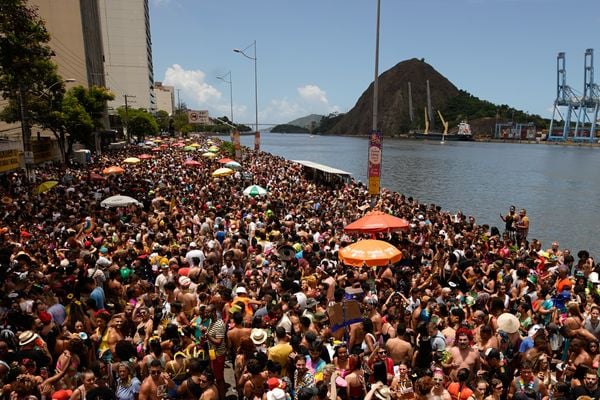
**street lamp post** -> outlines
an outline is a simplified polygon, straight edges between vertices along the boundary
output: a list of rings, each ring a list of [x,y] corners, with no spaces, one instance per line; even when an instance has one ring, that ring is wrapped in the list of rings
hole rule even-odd
[[[248,45],[245,49],[233,49],[234,52],[242,54],[245,57],[254,61],[254,69],[255,99],[255,150],[260,150],[260,135],[258,121],[258,112],[257,79],[257,57],[256,40],[254,40],[252,44]],[[255,48],[254,49],[254,57],[251,57],[244,52],[251,47]]]
[[[230,88],[230,123],[233,124],[233,109],[232,90],[232,80],[231,71],[228,72],[228,73],[222,76],[216,78],[224,82],[229,84]],[[229,76],[229,80],[224,79],[227,76]]]
[[[375,65],[373,91],[373,115],[372,128],[370,136],[368,154],[368,192],[373,198],[373,203],[375,200],[375,196],[380,193],[381,163],[382,165],[382,133],[378,128],[378,75],[379,53],[379,39],[380,17],[380,0],[377,0],[376,23]]]

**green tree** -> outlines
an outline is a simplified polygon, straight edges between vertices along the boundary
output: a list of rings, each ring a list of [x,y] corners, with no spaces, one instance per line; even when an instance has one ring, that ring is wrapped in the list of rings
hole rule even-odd
[[[0,91],[4,99],[9,99],[9,109],[0,115],[3,120],[12,121],[21,120],[23,124],[23,143],[25,152],[31,150],[30,142],[31,134],[29,127],[31,123],[39,122],[38,116],[43,115],[44,108],[53,104],[52,100],[45,104],[45,99],[40,99],[41,94],[47,94],[50,100],[56,97],[52,93],[58,93],[57,104],[60,104],[60,96],[64,91],[64,85],[58,84],[62,81],[56,72],[56,66],[51,59],[53,52],[48,44],[50,36],[35,8],[28,5],[26,0],[2,0],[0,4]],[[44,106],[39,108],[37,113],[29,113],[30,109],[35,108],[34,103]]]
[[[70,153],[73,143],[78,141],[90,148],[94,148],[95,146],[93,133],[105,130],[103,119],[106,102],[114,99],[114,94],[104,87],[93,86],[89,89],[82,86],[76,86],[67,92],[62,103],[62,110],[66,131],[70,134],[69,139],[68,153]]]
[[[155,117],[158,127],[161,132],[168,131],[169,127],[170,116],[167,112],[163,110],[160,110],[156,112]]]
[[[125,107],[119,107],[117,110],[122,122],[123,121],[127,121],[127,134],[131,137],[137,137],[140,142],[144,140],[146,136],[156,136],[159,131],[159,127],[157,121],[150,113],[143,109],[130,109],[125,110]]]

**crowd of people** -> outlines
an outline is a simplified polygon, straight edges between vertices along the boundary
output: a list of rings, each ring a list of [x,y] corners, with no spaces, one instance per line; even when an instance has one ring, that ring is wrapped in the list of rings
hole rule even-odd
[[[563,249],[556,242],[546,249],[538,240],[528,238],[529,224],[524,208],[517,217],[514,207],[497,222],[501,228],[479,223],[461,212],[453,213],[385,189],[374,199],[359,181],[339,185],[316,183],[305,177],[302,166],[272,155],[245,149],[241,172],[215,179],[211,173],[220,166],[218,160],[196,156],[168,139],[155,151],[137,146],[111,151],[80,167],[38,166],[33,180],[20,171],[1,174],[0,229],[0,367],[2,399],[187,399],[220,400],[234,396],[241,400],[400,400],[599,399],[598,381],[600,325],[599,269],[588,251]],[[377,267],[348,267],[337,257],[341,248],[372,235],[346,234],[343,227],[374,209],[408,220],[409,228],[375,235],[402,250],[402,260]],[[131,196],[141,204],[108,208],[99,205],[103,199],[116,194]],[[267,188],[266,196],[245,196],[242,190],[251,183]],[[350,309],[350,304],[358,304],[358,315],[332,316],[333,308]],[[152,155],[135,164],[123,164],[123,159],[145,153]],[[123,166],[123,173],[103,175],[103,169],[114,164]],[[60,184],[37,191],[39,183],[56,179]],[[220,143],[197,137],[199,148]],[[192,156],[199,162],[184,164]]]

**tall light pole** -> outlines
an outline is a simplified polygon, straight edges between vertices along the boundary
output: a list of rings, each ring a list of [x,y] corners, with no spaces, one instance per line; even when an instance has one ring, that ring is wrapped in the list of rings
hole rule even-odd
[[[380,185],[382,154],[382,133],[377,129],[378,113],[378,74],[379,52],[379,38],[380,16],[380,0],[377,0],[376,25],[375,63],[374,81],[373,90],[373,117],[372,128],[370,136],[368,154],[368,190],[370,195],[375,196],[380,193]]]
[[[232,80],[231,71],[228,72],[228,73],[222,76],[216,78],[230,85],[230,123],[233,124],[233,110],[232,89]],[[226,77],[229,76],[229,81],[224,78]]]
[[[257,79],[257,57],[256,40],[254,40],[252,44],[248,45],[245,49],[233,49],[234,52],[242,54],[245,57],[249,59],[254,60],[254,71],[255,75],[254,79],[255,87],[255,150],[260,150],[260,135],[258,121],[258,112]],[[246,54],[245,51],[251,47],[255,48],[254,49],[254,58]]]

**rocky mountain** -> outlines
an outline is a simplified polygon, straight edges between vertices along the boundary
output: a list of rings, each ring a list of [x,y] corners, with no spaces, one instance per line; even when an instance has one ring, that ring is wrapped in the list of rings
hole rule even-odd
[[[424,128],[424,110],[427,106],[427,81],[429,81],[432,110],[435,116],[434,129],[441,129],[441,123],[437,115],[437,110],[444,110],[449,99],[456,97],[459,93],[459,89],[423,60],[414,58],[399,63],[379,76],[378,126],[383,132],[386,137],[406,133],[413,129],[419,130]],[[373,89],[373,82],[362,94],[353,108],[342,117],[340,121],[326,132],[330,134],[365,135],[369,133],[372,127]],[[411,124],[409,114],[409,106],[408,85],[410,81],[411,87],[414,120]]]

